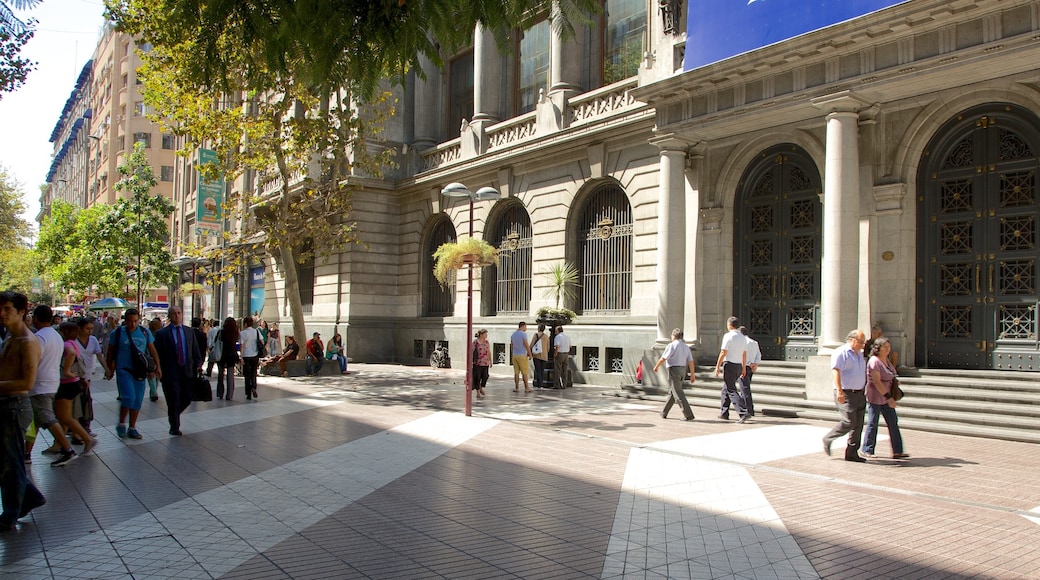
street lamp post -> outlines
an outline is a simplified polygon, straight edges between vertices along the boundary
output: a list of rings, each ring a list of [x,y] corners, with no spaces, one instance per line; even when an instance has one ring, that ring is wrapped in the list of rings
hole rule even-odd
[[[465,416],[472,416],[472,395],[473,369],[472,350],[468,345],[473,332],[472,325],[473,270],[474,266],[471,262],[468,266],[467,287],[467,321],[465,338],[466,360],[466,373]],[[499,191],[490,187],[483,187],[472,193],[466,186],[455,181],[443,188],[441,193],[447,197],[464,198],[469,198],[469,236],[473,238],[474,228],[474,222],[473,218],[475,201],[496,200],[501,197]]]

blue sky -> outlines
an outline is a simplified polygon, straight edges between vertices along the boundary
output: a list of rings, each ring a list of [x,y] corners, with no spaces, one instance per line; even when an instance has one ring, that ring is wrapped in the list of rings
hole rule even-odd
[[[36,34],[23,50],[22,55],[37,61],[37,67],[23,87],[16,92],[4,94],[0,100],[0,125],[3,137],[0,141],[0,162],[20,184],[29,209],[25,217],[33,222],[39,209],[39,187],[44,181],[51,162],[53,146],[48,140],[82,67],[92,56],[103,22],[103,4],[101,0],[45,0],[30,11],[15,11],[23,21],[33,16],[38,22]]]

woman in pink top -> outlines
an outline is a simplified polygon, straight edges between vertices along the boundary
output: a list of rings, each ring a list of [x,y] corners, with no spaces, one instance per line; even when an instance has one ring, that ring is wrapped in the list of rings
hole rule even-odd
[[[54,413],[59,422],[75,435],[80,440],[84,442],[82,455],[89,455],[96,445],[96,441],[72,415],[73,400],[80,396],[83,389],[80,382],[83,376],[73,369],[78,357],[82,366],[78,367],[85,372],[85,363],[83,363],[83,354],[77,340],[79,328],[75,322],[63,322],[58,328],[64,340],[64,348],[61,365],[60,384],[54,400]]]
[[[868,380],[865,393],[867,401],[867,420],[860,452],[864,457],[873,458],[874,454],[879,420],[879,416],[884,416],[888,429],[894,458],[901,459],[909,457],[904,451],[895,408],[897,403],[891,396],[892,381],[896,374],[896,367],[889,359],[891,345],[887,338],[881,337],[874,340],[867,365]]]
[[[489,376],[489,369],[491,365],[492,356],[490,343],[488,341],[488,330],[482,329],[476,333],[472,346],[474,354],[473,365],[473,382],[471,389],[476,390],[479,398],[485,397],[485,389]]]

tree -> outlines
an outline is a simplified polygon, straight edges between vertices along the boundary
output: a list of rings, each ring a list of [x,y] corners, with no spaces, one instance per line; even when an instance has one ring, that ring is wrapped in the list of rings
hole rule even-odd
[[[31,226],[27,220],[22,217],[27,207],[23,199],[24,195],[21,189],[21,184],[10,175],[5,167],[0,166],[0,248],[9,248],[19,245],[24,245],[31,232]]]
[[[112,246],[121,248],[121,256],[136,256],[136,264],[133,268],[137,285],[136,298],[139,306],[141,302],[141,289],[171,285],[177,273],[168,250],[169,238],[168,218],[175,208],[170,201],[159,195],[150,195],[151,190],[158,182],[148,161],[143,142],[136,142],[133,151],[118,169],[121,178],[114,186],[115,190],[130,192],[130,199],[120,199],[99,222],[98,235],[109,241]]]
[[[32,18],[25,22],[15,16],[13,9],[26,10],[36,6],[42,0],[13,0],[9,2],[0,2],[0,99],[5,92],[11,92],[23,85],[28,75],[35,67],[35,62],[19,56],[22,48],[34,35],[36,21]]]
[[[438,65],[442,64],[441,47],[451,51],[470,43],[476,22],[493,22],[500,46],[506,46],[513,29],[524,28],[555,5],[558,15],[553,23],[567,30],[580,10],[598,10],[598,0],[432,0],[418,3],[405,0],[336,0],[315,3],[242,1],[205,3],[194,0],[117,0],[109,3],[108,16],[120,28],[151,44],[144,69],[146,99],[174,132],[188,137],[190,146],[204,145],[217,151],[218,163],[199,170],[210,176],[235,176],[249,167],[259,172],[258,187],[277,183],[277,194],[263,198],[251,191],[228,205],[257,219],[243,221],[239,239],[255,239],[249,228],[262,232],[262,246],[281,265],[295,336],[307,336],[295,265],[310,259],[312,247],[319,257],[339,252],[347,244],[359,242],[351,218],[350,194],[354,175],[377,177],[389,154],[371,155],[365,140],[379,138],[380,118],[393,112],[378,89],[385,80],[399,80],[425,56]],[[232,253],[250,249],[239,244]],[[241,252],[230,263],[242,263]],[[307,177],[297,185],[297,174]],[[202,96],[218,94],[224,99]]]
[[[131,282],[136,286],[139,297],[141,287],[171,286],[176,272],[167,246],[169,237],[167,218],[173,210],[172,204],[160,196],[148,195],[156,182],[143,149],[139,143],[125,163],[118,168],[123,177],[116,185],[117,189],[131,192],[131,199],[122,199],[112,205],[98,205],[82,210],[60,199],[53,202],[48,216],[42,224],[36,250],[42,272],[59,287],[73,293],[94,293],[135,296],[130,290]]]

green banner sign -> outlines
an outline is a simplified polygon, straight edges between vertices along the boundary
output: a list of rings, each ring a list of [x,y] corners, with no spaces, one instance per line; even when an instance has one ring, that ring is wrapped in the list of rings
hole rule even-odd
[[[224,180],[209,181],[205,179],[200,170],[197,192],[197,204],[196,223],[197,233],[212,235],[221,235],[223,231],[223,222]],[[199,149],[199,166],[218,162],[215,151],[206,149]]]

